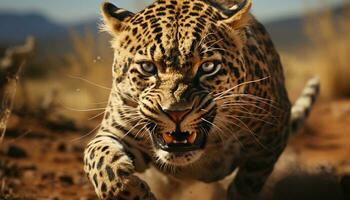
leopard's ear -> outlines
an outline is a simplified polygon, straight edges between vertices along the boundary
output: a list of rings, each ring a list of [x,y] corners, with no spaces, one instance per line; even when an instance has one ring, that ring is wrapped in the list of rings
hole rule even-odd
[[[232,27],[238,28],[244,26],[247,22],[249,19],[249,13],[252,6],[252,0],[242,0],[241,2],[234,5],[231,8],[227,9],[224,10],[221,15],[222,15],[222,21]]]
[[[134,15],[132,12],[119,8],[112,4],[108,2],[104,2],[101,6],[101,10],[103,18],[104,23],[102,29],[108,32],[113,35],[118,33],[122,28],[124,23],[128,18],[133,16]]]

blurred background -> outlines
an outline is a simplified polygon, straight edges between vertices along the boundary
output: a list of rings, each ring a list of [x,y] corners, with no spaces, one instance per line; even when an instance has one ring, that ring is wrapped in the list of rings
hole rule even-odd
[[[0,58],[4,56],[6,48],[23,43],[28,36],[34,36],[36,43],[35,51],[26,66],[22,69],[12,117],[9,122],[5,140],[2,146],[0,163],[1,191],[7,195],[21,193],[16,190],[17,185],[25,184],[29,189],[24,190],[26,194],[39,192],[34,188],[42,187],[46,192],[42,199],[58,197],[66,192],[61,199],[78,199],[74,191],[81,190],[82,184],[88,197],[94,199],[91,189],[81,171],[81,152],[85,143],[98,126],[108,99],[111,82],[112,51],[109,44],[110,36],[106,33],[100,33],[98,28],[100,23],[99,6],[102,0],[79,1],[75,0],[46,1],[38,0],[0,0]],[[348,154],[350,156],[350,81],[350,65],[348,61],[350,54],[350,1],[344,0],[255,0],[252,13],[267,27],[280,54],[284,65],[288,90],[292,101],[298,96],[308,78],[316,75],[320,76],[322,85],[321,98],[302,136],[292,142],[297,152],[303,150],[298,157],[305,166],[328,166],[338,174],[350,173]],[[115,4],[131,11],[137,12],[152,2],[151,0],[109,0]],[[37,171],[38,167],[34,162],[44,160],[46,164],[38,181]],[[63,189],[57,194],[55,182],[60,182],[62,188],[69,186],[76,189],[67,191]],[[72,170],[68,166],[74,167],[76,174],[67,174],[64,170]],[[22,176],[28,176],[31,183],[21,182]],[[42,180],[51,180],[49,190]],[[70,163],[63,168],[55,164]],[[10,182],[14,177],[18,179],[18,183]],[[62,171],[58,174],[51,174],[58,169]],[[70,151],[75,153],[67,156]],[[47,132],[54,132],[50,136]],[[37,150],[30,147],[37,146]]]

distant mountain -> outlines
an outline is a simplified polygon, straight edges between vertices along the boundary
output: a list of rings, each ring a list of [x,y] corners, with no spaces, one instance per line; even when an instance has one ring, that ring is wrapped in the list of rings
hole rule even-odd
[[[83,33],[87,31],[91,31],[95,34],[98,34],[99,32],[99,25],[101,21],[97,19],[89,19],[91,20],[86,20],[83,22],[82,22],[68,26],[66,27],[70,30],[73,30],[78,32],[79,33]]]
[[[278,49],[286,51],[291,51],[295,50],[299,47],[307,45],[311,42],[309,38],[305,33],[304,27],[305,25],[305,18],[301,16],[296,17],[290,17],[282,19],[278,19],[278,20],[265,23],[264,24],[266,28],[270,34],[274,42]],[[344,17],[344,13],[350,12],[350,3],[346,3],[342,5],[337,6],[332,9],[332,13],[336,22],[339,17]],[[317,12],[319,16],[323,12],[321,10]]]
[[[282,19],[278,21],[274,21],[267,23],[263,23],[270,34],[273,41],[277,47],[278,49],[287,51],[292,50],[301,45],[302,45],[306,44],[310,42],[306,35],[305,35],[303,27],[304,25],[303,19],[300,17],[292,17],[288,18]]]
[[[43,16],[38,14],[23,14],[25,15],[1,12],[0,13],[0,43],[11,43],[24,40],[29,34],[37,38],[45,39],[60,38],[67,35],[67,30],[65,26],[55,23],[49,20]]]

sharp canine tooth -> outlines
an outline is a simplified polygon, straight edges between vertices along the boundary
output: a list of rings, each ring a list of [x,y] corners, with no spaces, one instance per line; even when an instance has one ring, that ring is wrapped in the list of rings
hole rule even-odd
[[[166,133],[164,133],[162,134],[164,141],[168,144],[173,143],[174,139],[172,136]]]
[[[187,137],[188,142],[192,144],[194,144],[195,141],[197,136],[196,132],[193,132],[192,134]]]

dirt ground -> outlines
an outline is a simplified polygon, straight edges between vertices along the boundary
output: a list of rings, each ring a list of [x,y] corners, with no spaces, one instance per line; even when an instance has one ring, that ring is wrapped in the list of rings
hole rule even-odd
[[[64,131],[56,124],[50,124],[48,128],[43,126],[40,120],[30,118],[20,119],[14,115],[11,118],[5,140],[1,146],[0,157],[0,199],[21,200],[39,200],[43,199],[56,200],[90,200],[97,199],[91,186],[83,172],[83,148],[89,138],[80,138],[94,128],[94,123],[86,127],[84,131],[74,131],[74,127],[65,127]],[[333,200],[350,199],[350,100],[328,102],[319,102],[312,113],[305,129],[291,140],[288,148],[281,158],[274,173],[264,191],[266,199],[286,200],[293,199],[328,199]],[[203,184],[193,184],[182,187],[178,184],[173,196],[169,190],[162,189],[163,184],[154,183],[157,178],[153,174],[152,181],[147,174],[143,176],[151,183],[151,187],[155,190],[161,190],[169,195],[165,198],[159,193],[160,199],[223,199],[225,194],[225,181],[209,185]]]

